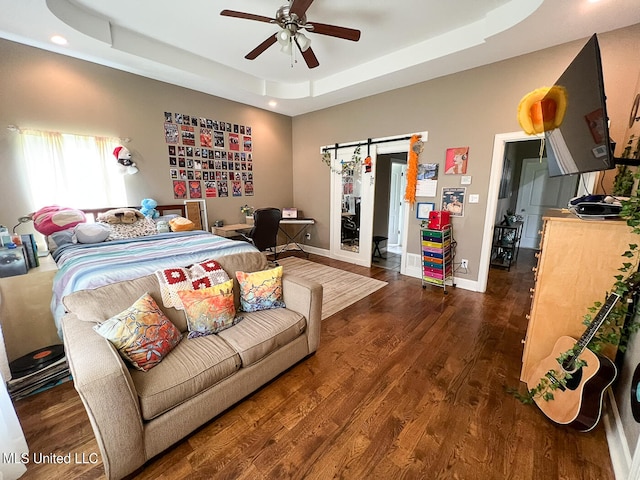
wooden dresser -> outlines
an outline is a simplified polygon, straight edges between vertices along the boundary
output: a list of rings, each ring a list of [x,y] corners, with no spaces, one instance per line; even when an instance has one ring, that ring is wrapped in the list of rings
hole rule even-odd
[[[570,213],[560,210],[549,210],[543,218],[543,229],[537,265],[534,269],[535,285],[532,291],[532,301],[527,332],[524,342],[523,363],[520,380],[526,381],[530,371],[541,360],[550,354],[555,342],[560,336],[567,335],[578,339],[587,328],[583,325],[584,316],[597,300],[604,303],[606,292],[611,291],[624,259],[623,253],[629,249],[629,244],[640,243],[640,236],[633,233],[623,220],[583,220]],[[603,352],[612,359],[615,358],[616,348],[612,346]]]

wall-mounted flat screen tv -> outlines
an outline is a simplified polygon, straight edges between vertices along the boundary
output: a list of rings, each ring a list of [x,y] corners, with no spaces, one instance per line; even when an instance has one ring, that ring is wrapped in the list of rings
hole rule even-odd
[[[566,110],[561,124],[556,128],[545,132],[546,144],[549,162],[549,176],[567,175],[612,169],[616,166],[610,142],[600,51],[597,36],[594,34],[557,81],[555,95],[560,91],[566,102]]]

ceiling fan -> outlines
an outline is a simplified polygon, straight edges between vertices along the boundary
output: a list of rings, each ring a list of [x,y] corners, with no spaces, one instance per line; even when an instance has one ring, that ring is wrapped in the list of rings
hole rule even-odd
[[[306,12],[314,0],[290,0],[288,5],[281,6],[276,12],[275,19],[259,15],[229,10],[223,10],[220,15],[276,24],[281,28],[280,32],[270,36],[244,57],[249,60],[253,60],[278,41],[281,45],[281,51],[287,54],[293,54],[293,42],[298,47],[309,69],[319,67],[319,62],[310,46],[311,40],[301,32],[305,31],[353,41],[359,41],[361,32],[355,29],[314,22],[307,23]]]

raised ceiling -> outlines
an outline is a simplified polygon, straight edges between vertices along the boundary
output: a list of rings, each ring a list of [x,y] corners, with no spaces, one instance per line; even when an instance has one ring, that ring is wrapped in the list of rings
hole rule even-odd
[[[111,0],[104,2],[89,0],[1,0],[0,37],[78,58],[262,108],[272,108],[281,113],[293,116],[545,48],[640,22],[639,0],[479,0],[369,0],[365,1],[315,0],[307,11],[307,20],[359,29],[362,33],[360,40],[355,42],[309,33],[320,67],[309,70],[299,52],[293,57],[282,54],[276,44],[252,61],[243,57],[279,28],[273,24],[220,16],[220,11],[227,9],[273,17],[286,0],[193,0],[186,2],[163,0]],[[57,46],[49,40],[54,33],[67,37],[67,46]],[[268,106],[271,101],[278,102],[276,107]]]

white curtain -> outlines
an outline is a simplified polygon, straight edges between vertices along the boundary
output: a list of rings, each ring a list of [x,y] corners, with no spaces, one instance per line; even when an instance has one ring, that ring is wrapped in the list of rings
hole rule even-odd
[[[112,152],[119,144],[119,140],[115,138],[83,136],[53,132],[46,132],[30,130],[23,130],[20,135],[25,167],[31,192],[32,208],[36,210],[47,205],[58,205],[79,208],[98,208],[108,206],[128,206],[123,176],[118,172],[117,161]]]
[[[28,454],[28,447],[23,432],[7,390],[5,380],[11,377],[6,364],[6,354],[4,350],[4,342],[0,328],[0,361],[0,407],[0,480],[13,480],[19,478],[26,470],[23,456]]]

